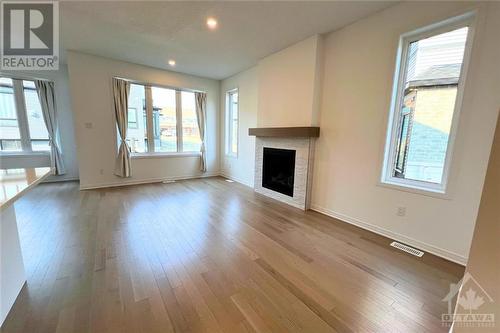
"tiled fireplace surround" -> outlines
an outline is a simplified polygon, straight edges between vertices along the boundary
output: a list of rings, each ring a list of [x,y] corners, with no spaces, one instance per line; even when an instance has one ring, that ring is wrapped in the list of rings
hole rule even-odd
[[[314,149],[315,137],[261,137],[257,136],[256,140],[255,159],[255,183],[254,187],[255,191],[259,193],[303,210],[309,209],[314,155]],[[296,154],[294,178],[294,186],[293,197],[262,187],[263,155],[263,147],[282,149],[296,150]]]

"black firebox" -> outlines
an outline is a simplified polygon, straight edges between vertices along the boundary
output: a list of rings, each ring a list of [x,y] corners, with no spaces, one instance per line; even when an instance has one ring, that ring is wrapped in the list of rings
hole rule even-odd
[[[295,163],[296,151],[294,150],[269,148],[265,147],[263,149],[263,165],[262,186],[286,195],[293,197],[294,179]]]

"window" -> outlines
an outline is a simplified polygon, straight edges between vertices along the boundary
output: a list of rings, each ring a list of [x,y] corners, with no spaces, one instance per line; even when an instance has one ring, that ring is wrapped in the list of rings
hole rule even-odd
[[[126,141],[132,153],[144,153],[148,151],[147,144],[147,128],[145,100],[145,88],[141,85],[131,84],[130,89],[128,103],[128,125]]]
[[[40,103],[38,99],[38,94],[35,85],[33,81],[23,81],[23,87],[27,119],[32,151],[49,151],[50,147],[48,137],[48,133],[44,121]]]
[[[195,94],[192,92],[186,92],[184,90],[181,94],[182,106],[182,137],[183,151],[200,151],[201,147],[201,142],[197,119],[195,104]]]
[[[12,79],[7,78],[0,78],[0,151],[22,151],[20,132],[18,123],[13,85]]]
[[[166,153],[189,152],[199,152],[201,147],[201,141],[198,128],[195,106],[195,93],[168,88],[138,84],[133,83],[130,87],[128,106],[128,117],[127,142],[132,153],[138,154],[145,153]]]
[[[238,150],[238,119],[239,115],[238,108],[238,90],[236,89],[227,92],[226,97],[226,135],[226,154],[230,156],[237,156]]]
[[[154,152],[178,152],[177,139],[177,112],[176,108],[177,102],[177,91],[170,89],[156,87],[152,87],[153,114],[154,136]]]
[[[396,74],[399,82],[393,93],[394,105],[391,111],[391,122],[386,151],[382,181],[390,184],[430,191],[444,193],[446,189],[447,176],[454,136],[455,127],[463,82],[463,68],[467,61],[468,47],[469,21],[455,21],[451,24],[442,24],[437,28],[416,34],[409,34],[402,37],[400,59]]]
[[[129,107],[128,110],[128,128],[133,129],[137,129],[138,127],[138,121],[137,116],[138,118],[138,112],[136,107]]]
[[[50,151],[49,138],[34,82],[29,80],[23,80],[0,77],[0,151],[5,152],[15,152]]]

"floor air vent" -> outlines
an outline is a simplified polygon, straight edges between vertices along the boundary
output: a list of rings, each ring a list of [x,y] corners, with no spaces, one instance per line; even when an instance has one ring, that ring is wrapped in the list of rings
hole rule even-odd
[[[392,242],[390,245],[393,247],[418,257],[422,257],[424,253],[424,252],[421,251],[406,245],[396,242]]]

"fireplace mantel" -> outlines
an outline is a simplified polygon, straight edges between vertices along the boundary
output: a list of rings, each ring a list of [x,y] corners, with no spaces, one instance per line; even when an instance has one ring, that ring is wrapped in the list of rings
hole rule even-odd
[[[266,137],[319,137],[320,129],[319,127],[265,127],[261,128],[249,128],[249,136]]]

